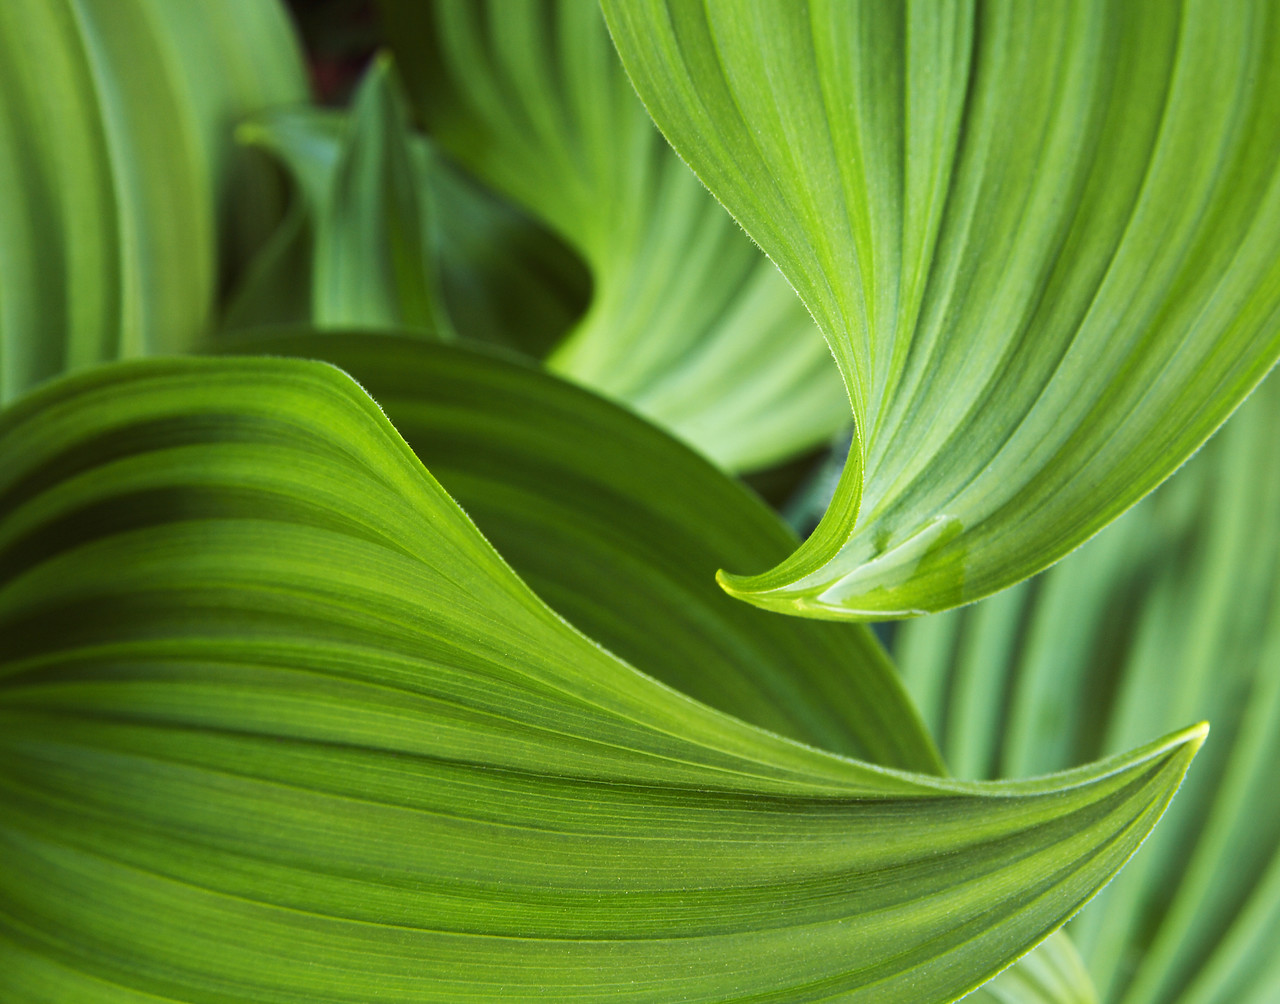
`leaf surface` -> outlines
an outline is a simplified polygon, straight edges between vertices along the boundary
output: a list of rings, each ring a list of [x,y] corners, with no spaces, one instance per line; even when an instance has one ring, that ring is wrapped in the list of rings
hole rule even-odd
[[[735,480],[647,422],[606,400],[513,358],[464,346],[448,349],[385,333],[254,334],[214,343],[219,353],[260,353],[325,360],[348,372],[376,401],[408,444],[522,579],[577,628],[635,666],[702,702],[802,742],[891,767],[941,774],[942,762],[902,686],[899,675],[868,628],[763,615],[725,595],[715,584],[714,571],[729,561],[774,561],[793,550],[797,540],[773,513]]]
[[[275,0],[229,0],[225,3],[172,3],[167,0],[11,0],[0,8],[0,403],[65,370],[104,360],[183,348],[207,332],[221,269],[232,268],[275,219],[271,176],[236,158],[230,132],[237,117],[275,103],[302,100],[305,81],[287,16]]]
[[[596,5],[573,0],[417,3],[388,0],[382,4],[390,40],[423,121],[432,137],[481,178],[544,220],[581,254],[591,268],[595,286],[589,311],[547,360],[553,370],[632,406],[731,470],[762,468],[824,441],[848,424],[848,399],[812,321],[787,284],[656,132],[619,63]]]
[[[334,367],[301,361],[225,359],[128,363],[59,382],[11,407],[0,420],[0,581],[0,833],[9,867],[0,873],[0,984],[9,999],[248,1001],[607,1000],[949,1000],[970,989],[1056,927],[1116,871],[1155,823],[1205,734],[1201,726],[1089,768],[1029,781],[979,785],[882,769],[792,742],[697,703],[634,669],[568,626],[507,567],[362,391]]]
[[[972,607],[900,626],[896,649],[905,675],[958,775],[969,777],[1011,776],[1066,767],[1138,743],[1188,716],[1212,717],[1215,736],[1157,836],[1071,927],[1105,1000],[1133,1004],[1260,1004],[1273,999],[1280,973],[1280,927],[1276,908],[1280,868],[1280,815],[1274,784],[1280,717],[1280,478],[1274,433],[1280,418],[1280,382],[1270,378],[1195,458],[1169,482],[1083,549],[1040,577]]]
[[[387,56],[377,58],[359,85],[351,112],[301,105],[271,109],[240,125],[240,141],[268,152],[282,164],[294,183],[296,201],[270,243],[264,246],[232,297],[221,326],[228,330],[303,323],[330,329],[384,329],[421,338],[449,340],[455,330],[469,338],[506,345],[541,358],[581,314],[590,292],[590,277],[572,251],[550,233],[453,166],[422,136],[412,130]]]
[[[850,393],[859,435],[832,506],[818,529],[789,560],[759,575],[725,574],[725,588],[753,604],[820,617],[887,618],[945,609],[1003,589],[1060,559],[1156,486],[1199,446],[1266,373],[1280,352],[1280,19],[1266,0],[1194,0],[1173,4],[898,4],[778,0],[603,0],[612,35],[643,101],[674,146],[795,286],[828,340]]]
[[[571,623],[627,661],[688,695],[759,726],[819,747],[889,766],[941,774],[942,764],[916,713],[896,687],[897,675],[866,626],[764,615],[727,597],[713,582],[712,572],[726,563],[773,560],[796,546],[774,516],[728,478],[641,420],[553,377],[487,353],[437,347],[384,336],[297,333],[219,342],[221,352],[255,352],[324,359],[349,372],[376,399],[408,443],[522,578]],[[974,996],[974,1004],[1094,1004],[1093,986],[1066,934],[1058,933]]]

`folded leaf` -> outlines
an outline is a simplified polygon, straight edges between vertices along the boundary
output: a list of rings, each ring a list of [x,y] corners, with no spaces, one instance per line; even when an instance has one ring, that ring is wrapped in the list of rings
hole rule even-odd
[[[793,739],[890,767],[940,774],[943,765],[893,666],[867,627],[767,616],[730,598],[714,584],[714,571],[729,561],[774,561],[792,551],[797,540],[771,511],[736,481],[658,429],[608,401],[515,359],[463,347],[445,348],[402,337],[301,333],[222,338],[214,344],[220,353],[261,353],[327,360],[349,373],[375,399],[416,454],[526,583],[573,625],[626,661],[702,702]]]
[[[0,904],[0,987],[8,999],[291,1001],[624,1000],[821,999],[947,1001],[972,988],[1060,924],[1125,861],[1158,818],[1205,733],[1201,726],[1089,768],[1025,782],[964,783],[882,769],[794,743],[699,704],[636,671],[563,622],[512,573],[356,385],[331,366],[290,360],[178,360],[125,364],[62,381],[0,415],[0,582]]]
[[[786,283],[664,142],[644,111],[618,62],[597,6],[575,0],[535,3],[506,0],[421,3],[383,0],[388,40],[397,54],[411,94],[432,136],[483,179],[542,218],[583,255],[595,279],[590,311],[547,361],[554,371],[628,403],[726,467],[739,470],[763,467],[822,442],[849,423],[847,396],[811,319]]]
[[[494,355],[368,335],[297,334],[220,341],[218,348],[324,359],[349,372],[376,399],[408,443],[522,578],[572,624],[641,670],[716,708],[802,742],[890,766],[939,774],[942,763],[870,631],[865,626],[766,616],[729,598],[713,581],[712,572],[726,563],[775,560],[797,543],[772,514],[734,482],[641,420],[553,377]],[[1067,935],[1058,933],[972,998],[1033,1004],[1091,1004],[1097,997]]]
[[[1212,716],[1214,739],[1154,840],[1071,927],[1105,999],[1126,1004],[1262,1004],[1273,999],[1280,972],[1280,808],[1275,799],[1274,769],[1280,750],[1280,481],[1274,432],[1280,422],[1280,381],[1269,379],[1183,471],[1099,537],[1043,576],[968,609],[901,625],[895,649],[956,773],[970,777],[1011,776],[1066,767],[1143,741],[1190,716]]]
[[[724,575],[725,588],[749,602],[813,616],[881,619],[943,609],[998,591],[1061,558],[1157,485],[1195,450],[1265,374],[1280,350],[1280,20],[1266,0],[1190,0],[1177,4],[959,4],[752,0],[603,0],[612,35],[643,101],[674,146],[793,283],[826,336],[850,391],[859,435],[835,499],[819,529],[791,559],[758,576]]]
[[[368,72],[354,100],[348,134],[335,166],[329,196],[318,214],[316,275],[312,291],[316,315],[320,323],[339,324],[361,321],[432,329],[437,337],[450,338],[453,332],[444,311],[431,249],[435,215],[426,191],[418,188],[409,143],[407,112],[394,81],[388,58],[379,57]]]
[[[224,3],[173,3],[166,0],[8,0],[0,6],[0,403],[61,371],[108,359],[183,347],[206,332],[222,267],[231,268],[274,220],[272,177],[234,157],[231,131],[237,117],[274,103],[302,100],[306,86],[286,14],[275,0],[230,0]]]
[[[420,174],[411,145],[407,113],[387,57],[377,58],[356,92],[350,117],[308,149],[295,171],[309,206],[314,236],[310,314],[318,325],[335,326],[357,323],[375,327],[413,328],[436,338],[452,338],[452,327],[445,312],[434,248],[436,221],[429,188],[419,184]],[[252,125],[241,129],[241,137],[251,139],[263,130]]]
[[[302,105],[273,109],[253,117],[238,129],[240,139],[277,157],[295,182],[297,197],[286,220],[254,262],[231,299],[221,325],[228,330],[264,325],[308,323],[323,327],[391,328],[417,337],[448,338],[455,329],[466,337],[508,345],[540,358],[583,312],[591,281],[578,259],[561,241],[450,165],[425,138],[411,131],[386,57],[378,58],[360,83],[352,112]]]

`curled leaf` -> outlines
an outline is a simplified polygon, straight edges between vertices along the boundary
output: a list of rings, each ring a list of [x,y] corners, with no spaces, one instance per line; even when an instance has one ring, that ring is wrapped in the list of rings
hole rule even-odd
[[[886,619],[953,607],[1009,586],[1063,557],[1153,488],[1193,453],[1267,372],[1280,353],[1280,22],[1266,0],[1190,0],[1175,4],[898,3],[771,0],[603,0],[613,38],[643,101],[669,140],[795,286],[828,340],[850,393],[859,434],[835,499],[817,530],[790,559],[758,575],[724,574],[732,594],[766,607],[820,617]]]
[[[0,558],[0,835],[8,867],[0,872],[1,986],[10,999],[411,1001],[472,999],[705,1000],[770,995],[791,999],[950,1000],[973,988],[1056,928],[1123,865],[1161,814],[1205,733],[1200,726],[1088,768],[1030,781],[973,784],[887,770],[801,745],[715,711],[642,674],[567,625],[508,568],[364,393],[334,367],[295,360],[194,359],[123,364],[59,382],[0,415]]]

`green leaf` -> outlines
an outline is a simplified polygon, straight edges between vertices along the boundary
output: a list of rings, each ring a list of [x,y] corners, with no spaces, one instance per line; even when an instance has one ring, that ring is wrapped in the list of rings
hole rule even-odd
[[[304,77],[287,18],[275,0],[230,0],[218,3],[173,3],[166,0],[8,0],[0,6],[0,402],[62,371],[113,358],[182,348],[206,332],[222,267],[231,269],[275,219],[271,175],[235,156],[230,132],[237,117],[274,103],[296,101],[305,95]]]
[[[376,58],[357,90],[350,117],[321,119],[326,131],[315,136],[286,132],[285,139],[295,138],[294,146],[279,143],[270,127],[251,123],[240,128],[241,139],[295,154],[289,162],[308,206],[314,234],[309,316],[319,326],[334,327],[355,324],[413,329],[429,337],[451,339],[453,331],[442,302],[441,281],[434,252],[436,222],[430,187],[421,184],[421,167],[412,148],[407,113],[388,57]],[[290,219],[284,232],[291,235],[298,224]]]
[[[458,331],[468,337],[507,345],[542,357],[584,310],[591,280],[574,254],[563,243],[514,208],[492,196],[441,157],[426,139],[411,131],[387,57],[379,57],[361,82],[351,113],[302,105],[268,110],[241,125],[240,140],[269,152],[288,170],[297,192],[289,215],[233,295],[222,323],[226,330],[263,325],[309,323],[324,327],[393,328],[425,338]]]
[[[1280,811],[1274,795],[1280,717],[1280,476],[1274,432],[1280,419],[1280,381],[1264,384],[1209,444],[1172,480],[1084,548],[1039,578],[971,608],[902,625],[896,646],[904,673],[941,741],[949,763],[961,776],[988,777],[1058,769],[1142,742],[1190,716],[1212,717],[1215,738],[1156,837],[1072,927],[1105,1000],[1131,1004],[1262,1004],[1273,999],[1280,972]]]
[[[1098,998],[1088,973],[1071,941],[1063,931],[1058,931],[1015,965],[965,998],[966,1004],[1097,1004]]]
[[[811,320],[791,289],[660,137],[621,69],[596,5],[582,2],[407,2],[384,0],[387,33],[420,114],[433,138],[481,178],[543,219],[586,258],[595,282],[590,310],[547,361],[552,370],[627,403],[731,470],[759,469],[824,441],[849,422],[847,396]]]
[[[1280,22],[1267,0],[1189,0],[1176,4],[958,4],[748,0],[695,4],[656,0],[603,0],[613,38],[644,102],[668,138],[795,286],[826,336],[849,388],[859,435],[835,499],[819,529],[791,559],[758,576],[724,575],[725,588],[753,604],[820,617],[885,618],[943,609],[998,591],[1061,558],[1152,489],[1202,443],[1263,376],[1280,353]]]
[[[377,58],[355,95],[349,127],[332,176],[330,192],[317,215],[315,278],[312,290],[315,315],[319,323],[333,325],[363,322],[375,325],[403,325],[433,330],[437,338],[452,338],[452,330],[442,304],[438,278],[431,253],[434,216],[428,190],[417,186],[409,140],[407,110],[394,82],[388,57]]]
[[[355,383],[330,366],[293,360],[174,360],[123,364],[59,382],[0,415],[0,557],[0,836],[7,866],[0,874],[0,986],[9,1000],[365,1001],[774,999],[953,1000],[1052,931],[1116,871],[1155,823],[1205,734],[1202,726],[1086,769],[1026,782],[966,783],[884,770],[798,744],[712,710],[639,673],[570,627],[512,573]]]
[[[796,740],[889,766],[940,774],[941,762],[915,711],[897,689],[897,675],[866,626],[764,616],[730,598],[714,584],[713,572],[726,563],[775,560],[797,545],[770,512],[718,471],[642,421],[568,384],[495,356],[377,336],[300,334],[222,341],[218,348],[323,359],[345,369],[378,401],[399,432],[527,584],[579,629],[641,670],[714,707]],[[992,1000],[1086,1004],[1096,998],[1067,936],[1059,933],[989,985]]]
[[[796,547],[796,539],[772,512],[736,481],[647,422],[595,395],[508,357],[464,348],[445,349],[402,337],[298,333],[217,341],[219,353],[259,353],[327,360],[345,370],[380,404],[399,433],[526,583],[577,628],[638,668],[705,703],[790,738],[886,766],[941,774],[942,762],[882,648],[867,627],[767,616],[728,597],[715,583],[714,571],[729,561],[776,561]]]

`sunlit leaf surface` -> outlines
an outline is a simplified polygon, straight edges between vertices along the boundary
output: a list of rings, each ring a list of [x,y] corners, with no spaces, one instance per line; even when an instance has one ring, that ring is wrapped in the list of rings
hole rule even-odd
[[[977,785],[890,771],[809,748],[724,715],[644,676],[570,627],[513,574],[352,380],[323,363],[234,359],[127,363],[57,383],[0,415],[0,591],[0,950],[6,999],[325,1001],[850,999],[867,1001],[948,1000],[973,987],[1061,923],[1126,860],[1159,816],[1205,734],[1199,726],[1093,767],[1032,781]]]
[[[527,583],[572,623],[635,666],[706,703],[794,739],[885,765],[935,773],[941,765],[930,738],[894,686],[896,675],[865,626],[766,616],[729,598],[713,583],[712,572],[727,563],[771,560],[796,546],[771,515],[733,482],[642,421],[556,379],[488,354],[426,346],[400,338],[299,334],[222,342],[223,352],[244,350],[325,359],[348,371],[373,395],[412,448]],[[976,1004],[1093,1004],[1093,987],[1066,935],[1059,933],[971,999]]]
[[[462,348],[446,349],[399,336],[299,333],[256,335],[216,343],[219,350],[324,359],[346,370],[379,403],[400,434],[516,572],[559,614],[629,663],[705,703],[795,739],[886,766],[938,773],[942,764],[894,668],[867,627],[767,616],[728,597],[715,583],[714,572],[728,561],[773,561],[793,550],[797,540],[771,511],[736,481],[657,428],[605,400],[510,357]]]
[[[1196,449],[1268,370],[1280,352],[1280,13],[1269,0],[1186,0],[1180,3],[902,3],[772,0],[603,0],[613,38],[644,102],[667,137],[794,285],[827,337],[849,389],[860,436],[826,520],[791,559],[760,575],[725,574],[725,587],[752,603],[815,616],[881,618],[949,608],[1015,583],[1065,555],[1159,483]]]

